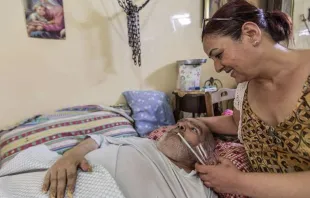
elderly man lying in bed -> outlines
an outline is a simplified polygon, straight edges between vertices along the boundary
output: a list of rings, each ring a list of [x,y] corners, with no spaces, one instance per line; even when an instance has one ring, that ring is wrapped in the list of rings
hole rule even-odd
[[[193,147],[201,143],[206,147],[214,149],[214,139],[208,128],[204,124],[197,120],[185,120],[178,122],[177,127],[166,133],[157,142],[144,138],[125,138],[119,139],[101,136],[102,135],[92,135],[75,147],[64,154],[47,172],[43,186],[43,192],[49,191],[50,196],[59,198],[64,196],[66,190],[69,197],[72,196],[77,178],[77,169],[79,168],[86,172],[92,169],[90,164],[99,164],[104,166],[116,181],[116,182],[126,198],[140,198],[151,197],[170,198],[174,197],[181,198],[218,197],[213,191],[204,186],[202,182],[196,174],[194,170],[196,158],[185,144],[181,140],[177,133],[180,133],[187,141]]]

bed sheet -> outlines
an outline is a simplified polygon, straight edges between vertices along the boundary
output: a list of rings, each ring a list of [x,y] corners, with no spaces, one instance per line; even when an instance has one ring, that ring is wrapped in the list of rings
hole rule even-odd
[[[20,153],[5,166],[0,171],[0,198],[22,197],[25,198],[47,198],[49,194],[45,194],[41,191],[43,182],[46,172],[60,156],[55,152],[50,151],[45,145],[40,145],[28,149]],[[98,165],[92,165],[93,171],[90,173],[79,171],[74,193],[73,197],[92,197],[113,198],[124,198],[123,194],[119,188],[116,182],[106,169],[102,166]]]

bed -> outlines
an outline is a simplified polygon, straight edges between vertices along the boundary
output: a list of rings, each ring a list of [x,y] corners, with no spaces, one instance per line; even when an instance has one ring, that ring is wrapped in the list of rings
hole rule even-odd
[[[175,123],[169,99],[165,93],[157,91],[127,91],[123,93],[125,97],[128,105],[105,106],[101,105],[85,105],[63,108],[47,114],[37,115],[22,121],[0,132],[0,187],[1,185],[1,178],[11,175],[25,173],[30,170],[48,169],[54,161],[58,159],[60,155],[76,145],[83,140],[90,134],[101,134],[108,136],[121,138],[134,137],[148,138],[156,141],[160,136],[172,127]],[[116,193],[114,197],[124,197],[108,173],[104,172],[102,167],[94,167],[98,173],[97,177],[91,177],[82,173],[82,177],[85,177],[88,182],[84,184],[78,184],[78,190],[82,193],[89,193],[112,192]],[[218,140],[217,151],[218,155],[231,159],[238,168],[243,171],[250,171],[250,167],[243,147],[237,143]],[[92,185],[96,183],[99,177],[104,177],[106,181],[111,181],[106,185],[102,185],[97,192],[88,192],[89,189],[86,184]],[[243,197],[236,195],[218,194],[221,197]],[[0,197],[10,197],[4,193],[13,193],[5,191],[2,195],[0,189]],[[42,155],[41,159],[47,159],[44,161],[38,161],[38,155]],[[59,155],[50,154],[50,151],[53,151]],[[34,177],[34,175],[28,174],[27,177]],[[21,179],[27,179],[22,174]],[[21,162],[24,166],[18,166]],[[47,146],[41,148],[40,145]],[[30,189],[25,188],[25,192]],[[97,194],[93,194],[95,196],[100,196]]]

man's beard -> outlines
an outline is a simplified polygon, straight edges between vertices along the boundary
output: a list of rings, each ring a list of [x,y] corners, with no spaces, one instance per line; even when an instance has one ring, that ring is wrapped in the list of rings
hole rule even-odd
[[[171,131],[164,133],[162,137],[158,140],[156,144],[158,149],[159,150],[165,155],[172,160],[179,162],[184,162],[188,164],[193,164],[197,161],[194,155],[186,145],[185,145],[177,134],[180,131],[176,129],[172,129]]]

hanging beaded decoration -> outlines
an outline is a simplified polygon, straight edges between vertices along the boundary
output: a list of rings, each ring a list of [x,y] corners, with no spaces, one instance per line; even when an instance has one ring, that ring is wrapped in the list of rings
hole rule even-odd
[[[132,1],[133,0],[118,0],[119,5],[123,8],[124,12],[127,14],[127,18],[128,34],[129,45],[132,49],[132,58],[134,62],[135,65],[137,65],[141,66],[141,50],[140,33],[139,12],[147,5],[150,0],[146,0],[146,2],[140,6],[134,5]]]

